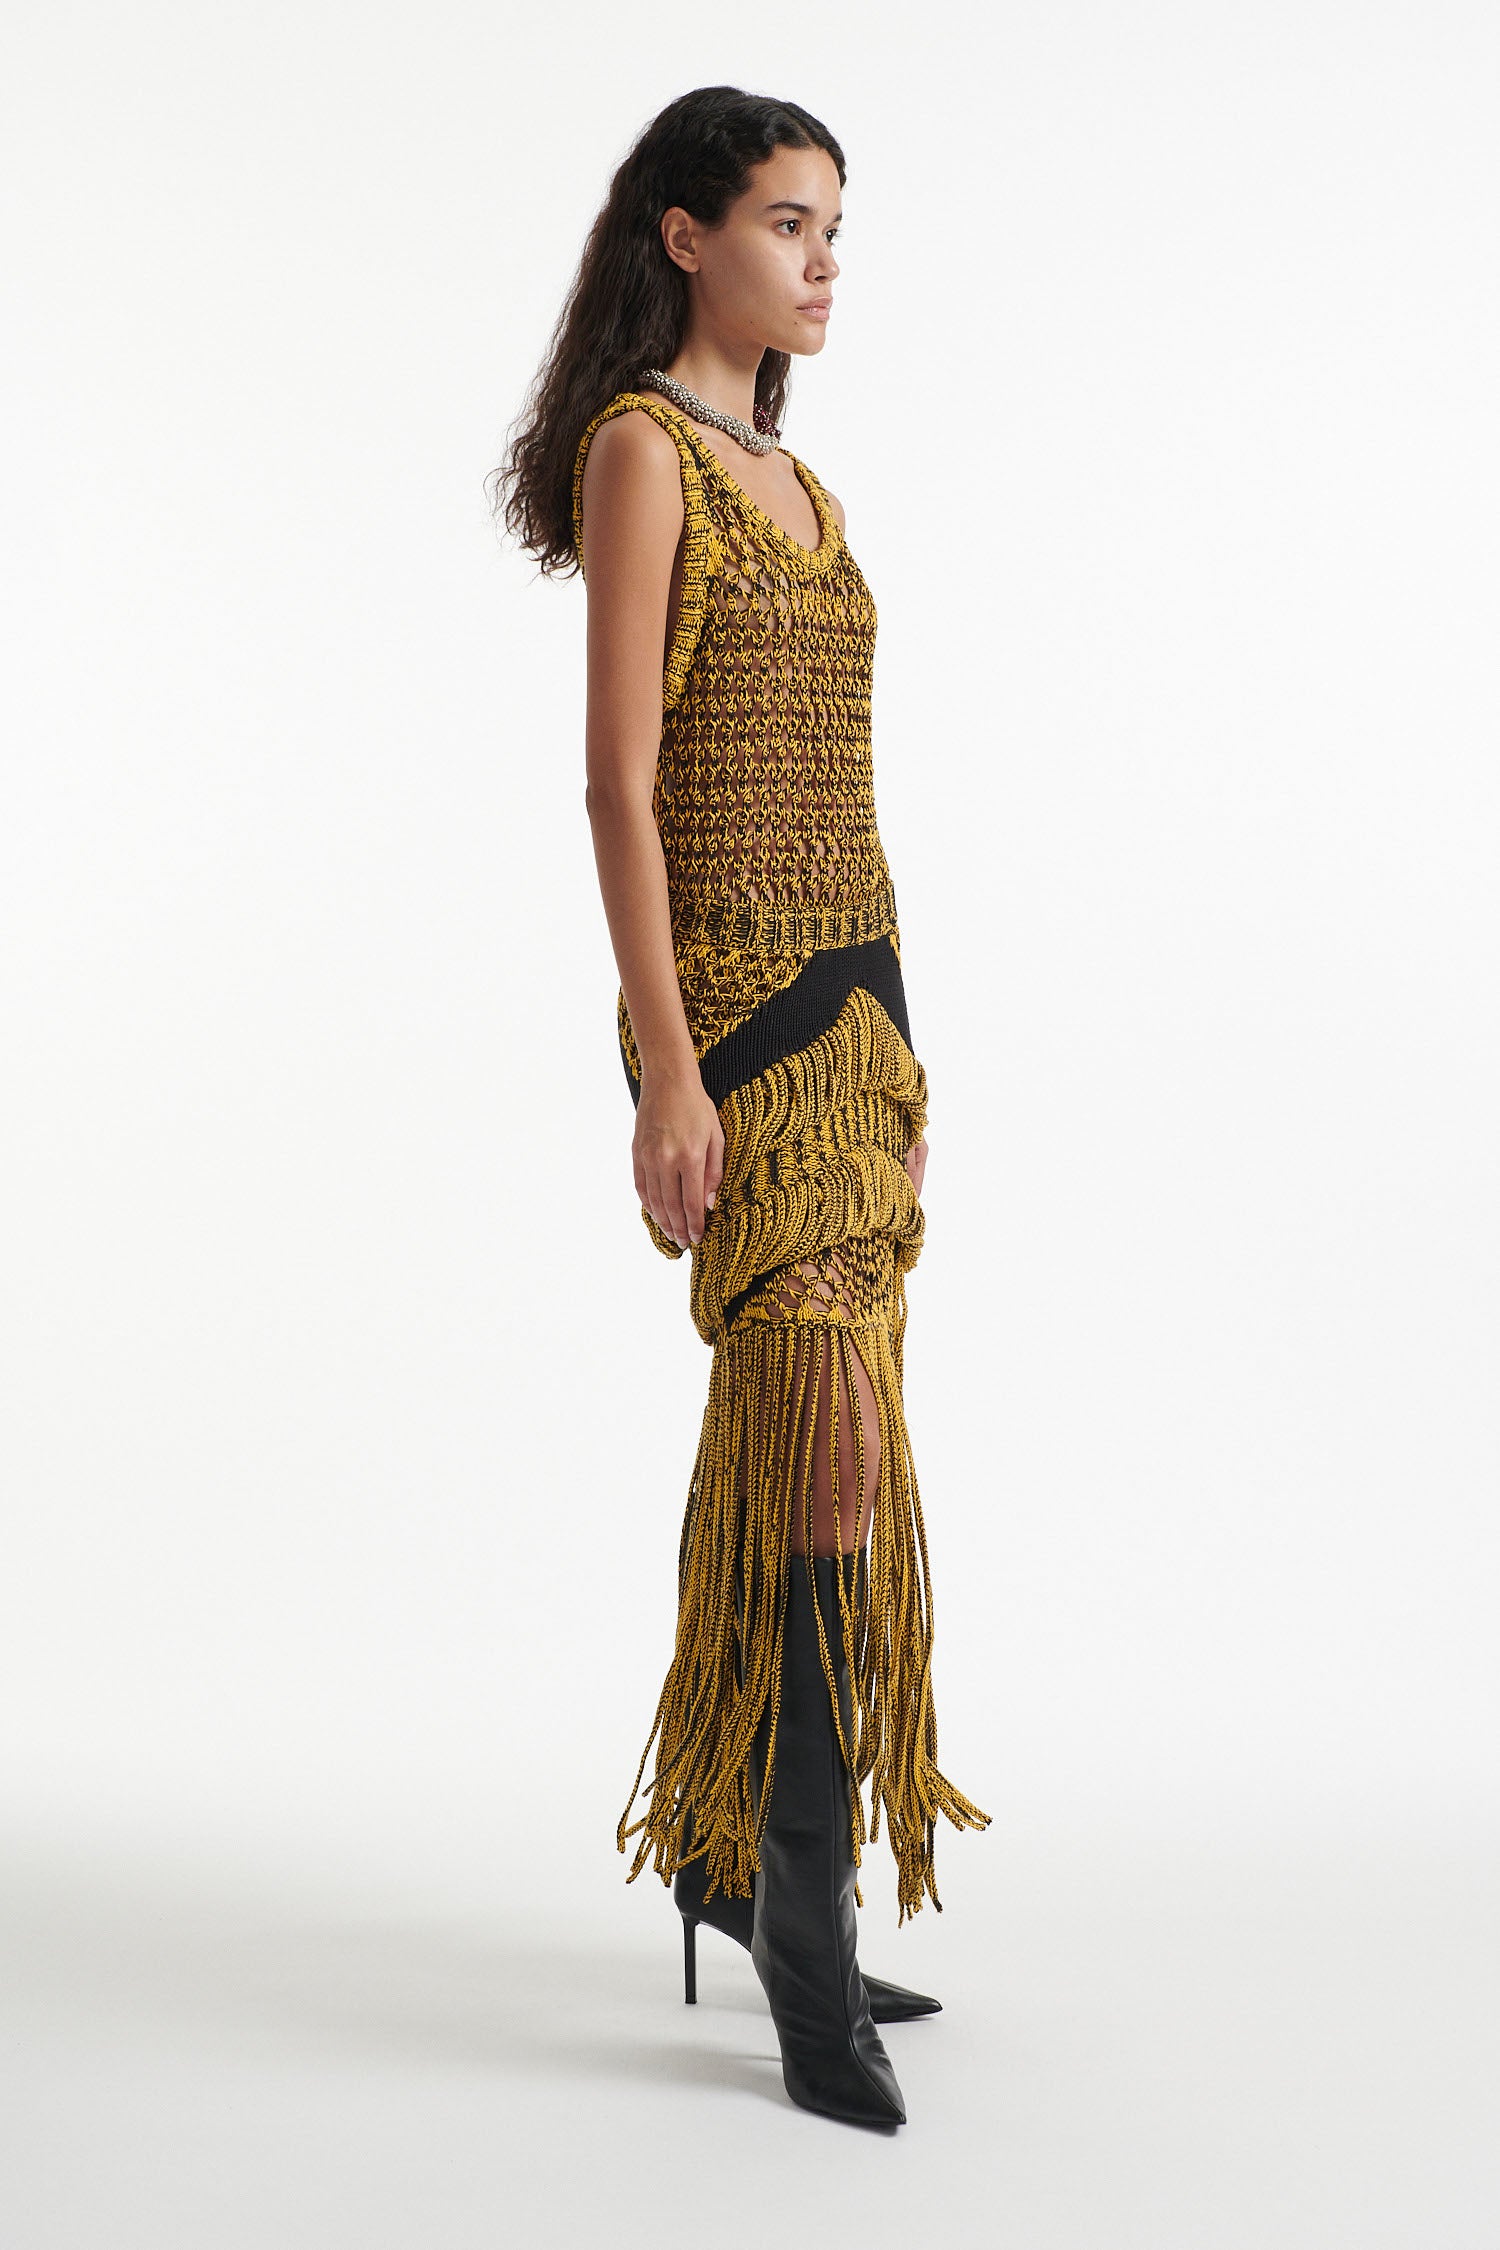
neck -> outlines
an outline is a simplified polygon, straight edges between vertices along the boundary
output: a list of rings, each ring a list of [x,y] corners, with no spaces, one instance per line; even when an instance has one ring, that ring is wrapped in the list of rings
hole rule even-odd
[[[719,359],[693,359],[680,355],[662,370],[721,413],[733,415],[753,427],[755,402],[755,371],[748,373]]]

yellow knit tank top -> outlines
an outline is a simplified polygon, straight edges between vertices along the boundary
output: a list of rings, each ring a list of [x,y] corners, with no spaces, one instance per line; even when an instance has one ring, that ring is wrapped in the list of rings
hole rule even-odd
[[[751,499],[686,416],[654,394],[622,391],[588,423],[577,449],[573,487],[574,541],[583,572],[582,483],[588,448],[595,430],[614,415],[639,407],[672,435],[680,457],[685,516],[681,601],[663,672],[663,723],[652,802],[666,866],[675,955],[690,1035],[700,1057],[771,995],[785,988],[815,951],[887,937],[900,958],[895,894],[875,815],[871,724],[876,605],[816,475],[794,455],[794,470],[813,502],[822,536],[814,549],[791,536]],[[617,1021],[627,1066],[638,1083],[640,1074],[622,989],[617,996]]]

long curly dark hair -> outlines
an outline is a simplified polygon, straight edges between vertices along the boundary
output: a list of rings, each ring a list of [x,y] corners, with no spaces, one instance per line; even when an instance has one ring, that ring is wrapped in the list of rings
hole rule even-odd
[[[643,129],[618,169],[588,238],[547,354],[508,437],[506,458],[487,478],[494,513],[547,575],[567,577],[578,569],[573,539],[572,484],[578,445],[588,421],[621,390],[632,387],[646,367],[668,367],[681,346],[689,308],[688,277],[667,254],[659,229],[662,214],[677,205],[712,228],[746,189],[749,173],[779,147],[821,147],[834,160],[841,187],[847,178],[843,151],[825,126],[798,104],[713,85],[678,96]],[[780,427],[787,397],[790,354],[767,348],[756,375],[755,413],[761,427]]]

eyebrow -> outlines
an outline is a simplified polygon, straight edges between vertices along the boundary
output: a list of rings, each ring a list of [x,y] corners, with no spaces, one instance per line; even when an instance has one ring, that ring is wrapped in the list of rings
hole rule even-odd
[[[813,207],[804,203],[783,199],[763,207],[767,212],[778,209],[792,211],[805,215],[812,215]],[[843,216],[841,208],[832,223],[840,223]]]

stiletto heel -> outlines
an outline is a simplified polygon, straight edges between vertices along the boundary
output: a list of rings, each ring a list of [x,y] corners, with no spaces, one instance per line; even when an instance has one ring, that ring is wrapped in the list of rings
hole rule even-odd
[[[673,1897],[680,1913],[721,1932],[748,1951],[753,1943],[754,1898],[729,1897],[719,1890],[711,1899],[704,1896],[707,1881],[704,1860],[700,1856],[679,1869],[673,1881]],[[918,1993],[865,1972],[863,1978],[872,2018],[877,2024],[912,2020],[941,2011],[941,2003],[934,1997]]]
[[[685,2004],[696,2004],[696,1919],[684,1914],[683,1919]]]

